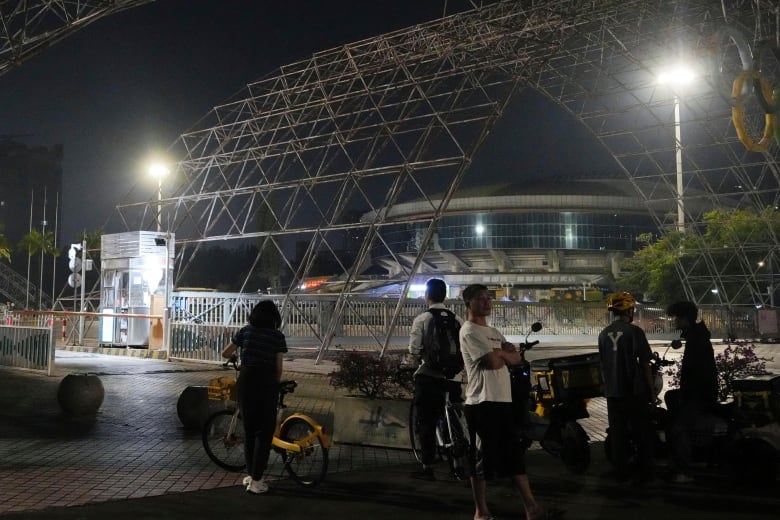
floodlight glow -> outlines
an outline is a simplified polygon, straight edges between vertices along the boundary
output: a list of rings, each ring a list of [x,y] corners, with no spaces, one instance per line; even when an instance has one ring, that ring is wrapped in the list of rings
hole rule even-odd
[[[152,163],[148,169],[149,175],[159,180],[160,180],[169,174],[170,172],[169,168],[165,164],[161,163]]]
[[[690,68],[683,66],[678,66],[659,74],[657,80],[659,84],[687,85],[693,82],[695,78],[695,74]]]
[[[482,224],[478,224],[475,228],[475,232],[479,235],[481,235],[484,233],[485,229],[483,225]]]

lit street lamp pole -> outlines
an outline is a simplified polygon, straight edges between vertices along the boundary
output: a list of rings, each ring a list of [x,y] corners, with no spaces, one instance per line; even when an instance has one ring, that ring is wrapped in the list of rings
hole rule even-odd
[[[769,299],[769,304],[771,308],[774,308],[774,291],[775,293],[774,275],[772,259],[772,255],[771,252],[766,261],[758,261],[758,267],[762,268],[766,266],[768,270],[769,274],[769,284],[767,288]]]
[[[674,96],[674,119],[675,135],[676,179],[677,219],[677,229],[681,232],[685,232],[684,200],[683,199],[683,172],[682,155],[681,132],[680,101],[676,90]],[[679,66],[669,72],[663,73],[658,76],[658,84],[672,84],[678,86],[686,85],[692,82],[694,78],[693,72],[684,66]]]
[[[681,130],[680,113],[680,109],[679,98],[675,93],[674,100],[675,134],[676,162],[676,183],[677,205],[677,227],[679,232],[684,232],[685,228],[685,222],[683,200],[683,187],[682,164]]]
[[[157,195],[157,215],[156,219],[157,227],[157,231],[160,232],[162,228],[161,224],[162,216],[162,179],[169,174],[169,170],[167,166],[161,163],[154,163],[149,168],[149,174],[157,179],[158,186]]]

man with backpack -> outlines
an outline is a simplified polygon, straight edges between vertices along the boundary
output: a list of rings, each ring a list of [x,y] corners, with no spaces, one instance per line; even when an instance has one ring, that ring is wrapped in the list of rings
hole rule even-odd
[[[421,362],[414,375],[414,404],[417,410],[417,422],[414,426],[420,438],[420,449],[422,456],[422,469],[414,472],[413,477],[426,480],[434,480],[433,464],[436,457],[436,423],[443,410],[445,398],[445,392],[449,392],[451,401],[462,402],[460,378],[458,378],[463,368],[463,359],[460,352],[459,335],[461,319],[447,309],[443,303],[447,293],[447,287],[444,280],[433,278],[426,282],[425,301],[428,309],[415,318],[411,327],[409,349],[410,354]]]

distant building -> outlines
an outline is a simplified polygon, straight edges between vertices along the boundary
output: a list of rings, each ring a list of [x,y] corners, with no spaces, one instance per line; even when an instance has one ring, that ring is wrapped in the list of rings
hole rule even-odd
[[[627,179],[570,179],[566,180],[503,183],[459,190],[451,200],[412,284],[412,297],[417,296],[427,278],[434,276],[443,278],[451,288],[451,297],[457,297],[461,288],[471,283],[483,283],[489,286],[497,298],[531,301],[543,299],[581,299],[591,292],[597,297],[614,286],[614,280],[620,273],[620,262],[645,245],[637,239],[641,234],[658,234],[658,228],[634,187]],[[389,279],[399,279],[404,271],[412,266],[427,228],[427,222],[401,224],[372,251],[372,263],[387,271]],[[430,214],[431,202],[413,201],[394,205],[387,213],[386,219],[413,222],[415,217]],[[374,292],[397,292],[401,289],[397,284],[364,288]],[[675,197],[670,196],[667,203],[669,211],[675,211]],[[374,212],[362,216],[363,221],[373,221]]]

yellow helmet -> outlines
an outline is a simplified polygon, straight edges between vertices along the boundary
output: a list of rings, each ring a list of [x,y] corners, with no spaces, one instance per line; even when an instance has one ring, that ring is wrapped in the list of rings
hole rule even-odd
[[[626,312],[631,309],[635,309],[636,306],[636,302],[633,296],[627,292],[620,292],[616,293],[613,293],[608,296],[607,305],[608,311]]]

